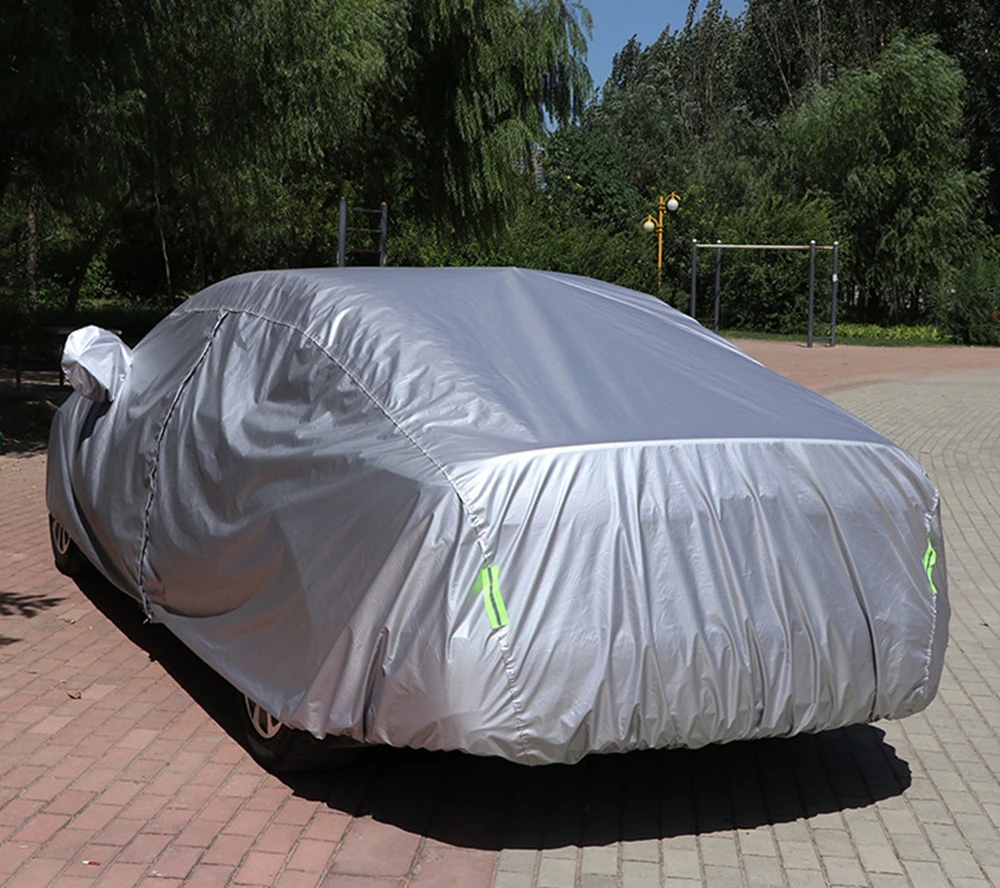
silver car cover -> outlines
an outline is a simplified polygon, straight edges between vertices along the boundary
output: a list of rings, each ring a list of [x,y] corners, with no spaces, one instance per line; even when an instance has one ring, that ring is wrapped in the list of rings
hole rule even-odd
[[[113,333],[91,325],[74,331],[68,336],[63,350],[61,369],[75,391],[85,398],[94,401],[115,400],[132,364],[132,351]]]
[[[364,741],[502,756],[525,763],[574,762],[588,753],[702,744],[791,734],[908,715],[928,705],[941,677],[949,614],[938,492],[914,458],[844,410],[766,369],[691,319],[648,296],[586,278],[522,269],[308,269],[251,273],[214,284],[179,307],[135,348],[133,364],[113,402],[93,403],[73,394],[56,415],[49,448],[48,507],[95,564],[218,672],[290,726]]]

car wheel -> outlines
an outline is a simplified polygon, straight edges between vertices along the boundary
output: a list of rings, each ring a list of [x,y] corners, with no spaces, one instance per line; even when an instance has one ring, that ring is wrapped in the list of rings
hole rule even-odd
[[[49,519],[50,540],[56,568],[63,574],[70,577],[84,576],[93,573],[94,569],[83,553],[72,539],[64,526],[50,514]]]
[[[321,740],[302,730],[291,728],[279,721],[265,709],[245,694],[239,693],[238,707],[244,742],[246,747],[256,761],[268,770],[275,772],[297,772],[322,769],[343,765],[353,758],[360,746],[347,738],[328,737]]]

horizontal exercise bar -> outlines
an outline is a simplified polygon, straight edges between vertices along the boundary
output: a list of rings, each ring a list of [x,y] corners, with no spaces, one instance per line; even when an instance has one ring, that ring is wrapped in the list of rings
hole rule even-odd
[[[724,244],[693,241],[693,245],[697,248],[702,249],[739,249],[762,250],[809,250],[811,245],[770,245],[748,244]],[[834,246],[816,245],[815,248],[818,251],[832,251]]]

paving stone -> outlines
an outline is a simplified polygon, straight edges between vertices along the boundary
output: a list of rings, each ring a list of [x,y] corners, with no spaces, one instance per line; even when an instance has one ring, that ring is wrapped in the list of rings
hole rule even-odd
[[[621,856],[623,860],[628,860],[652,862],[659,862],[659,841],[655,839],[646,839],[644,840],[623,841],[621,844]]]
[[[548,852],[543,852],[540,860],[537,883],[538,888],[572,888],[576,878],[576,861],[562,857],[553,856]]]
[[[269,886],[273,884],[284,862],[284,855],[268,852],[254,850],[248,853],[233,877],[233,881],[235,885]]]
[[[858,860],[854,857],[839,857],[823,855],[822,860],[830,884],[836,886],[867,886],[868,880]]]
[[[938,861],[938,857],[923,835],[908,835],[904,834],[895,836],[893,840],[899,859],[906,860]]]
[[[497,855],[485,851],[459,849],[436,843],[431,851],[425,848],[425,852],[421,857],[409,884],[415,888],[491,888]]]
[[[758,855],[768,857],[776,857],[778,852],[770,830],[764,827],[753,830],[740,830],[738,834],[739,840],[739,850],[742,855]]]
[[[758,856],[744,856],[743,863],[747,884],[752,888],[784,888],[785,880],[785,874],[779,859],[775,858]]]
[[[618,876],[618,849],[616,845],[607,846],[585,847],[581,849],[581,876],[592,874]]]
[[[622,888],[659,888],[660,883],[659,872],[659,864],[650,861],[630,860],[622,860]]]
[[[509,871],[498,870],[495,876],[493,884],[493,888],[532,888],[534,883],[533,874],[528,874]]]
[[[819,858],[814,843],[807,841],[778,840],[780,854],[784,865],[787,869],[820,870]]]
[[[706,866],[738,867],[739,862],[735,836],[731,835],[718,835],[700,836],[699,841],[702,858]]]
[[[737,867],[720,866],[706,863],[704,870],[704,885],[708,888],[743,888],[743,877],[741,872]]]
[[[921,861],[904,861],[904,866],[909,877],[915,886],[922,888],[948,888],[949,880],[940,864]]]
[[[533,850],[516,848],[512,849],[508,848],[500,851],[497,867],[498,871],[526,875],[533,877],[539,853]]]
[[[321,874],[327,869],[338,847],[337,843],[302,838],[298,841],[287,862],[288,869],[306,871]]]
[[[911,888],[911,884],[906,876],[897,874],[875,873],[869,874],[869,883],[872,888]]]
[[[816,846],[821,856],[853,857],[855,853],[849,834],[842,830],[823,829],[813,831],[813,838]]]
[[[363,818],[355,821],[345,835],[341,848],[334,858],[331,869],[335,872],[382,876],[404,877],[409,871],[420,840],[419,836],[391,824],[384,823],[368,818]]]
[[[663,871],[665,876],[673,878],[699,879],[701,875],[701,864],[697,850],[672,850],[668,852],[665,850],[663,861]]]
[[[875,845],[858,844],[857,849],[859,858],[865,871],[870,874],[874,872],[903,874],[903,869],[900,860],[891,844],[886,843]]]

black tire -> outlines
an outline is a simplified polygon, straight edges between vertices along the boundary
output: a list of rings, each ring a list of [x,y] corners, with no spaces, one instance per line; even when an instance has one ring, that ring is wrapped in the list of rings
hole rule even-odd
[[[63,525],[50,514],[49,519],[50,540],[56,568],[63,574],[70,577],[81,577],[94,574],[95,570],[84,554],[70,537]]]
[[[328,769],[345,765],[355,757],[362,746],[347,738],[328,737],[321,740],[304,731],[288,727],[275,719],[262,707],[245,694],[237,692],[237,707],[244,745],[256,761],[268,770],[277,773],[286,773]]]

